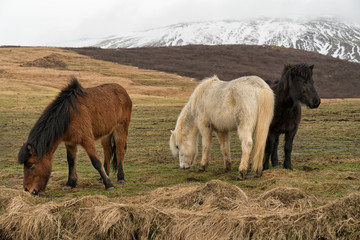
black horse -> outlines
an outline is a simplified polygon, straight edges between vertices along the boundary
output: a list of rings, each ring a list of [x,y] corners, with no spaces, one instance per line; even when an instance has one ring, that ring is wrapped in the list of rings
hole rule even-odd
[[[298,129],[301,117],[301,107],[300,103],[306,104],[310,108],[317,108],[320,104],[320,99],[314,87],[314,82],[312,76],[314,65],[309,66],[305,64],[298,64],[294,65],[285,65],[280,81],[272,87],[275,95],[275,105],[274,116],[271,124],[269,130],[265,151],[263,167],[264,170],[269,169],[269,159],[271,155],[272,166],[279,166],[277,150],[279,141],[279,135],[283,133],[285,134],[285,142],[284,151],[285,153],[284,168],[292,170],[291,155],[293,140]]]

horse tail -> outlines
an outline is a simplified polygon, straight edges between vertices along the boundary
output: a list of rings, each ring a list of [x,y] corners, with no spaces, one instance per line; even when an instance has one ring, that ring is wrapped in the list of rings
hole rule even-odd
[[[112,154],[113,156],[112,161],[112,165],[114,172],[117,172],[118,168],[118,164],[116,152],[116,146],[114,137],[112,134],[112,141],[111,139],[112,145]]]
[[[112,154],[113,156],[112,161],[112,165],[114,172],[117,172],[119,165],[118,167],[118,163],[116,151],[116,145],[114,136],[112,136],[112,141],[111,139],[112,145]],[[127,144],[125,144],[124,152],[125,151],[126,153],[127,149]]]
[[[266,144],[269,127],[271,123],[273,117],[274,111],[274,94],[270,88],[262,88],[258,96],[259,105],[258,112],[256,127],[255,132],[255,143],[253,159],[252,170],[254,173],[261,174],[263,169],[263,162],[264,152]]]

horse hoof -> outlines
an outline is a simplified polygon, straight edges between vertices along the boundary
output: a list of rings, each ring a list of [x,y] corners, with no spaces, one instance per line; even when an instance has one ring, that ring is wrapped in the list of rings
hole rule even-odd
[[[205,169],[200,167],[198,170],[198,172],[205,172]]]
[[[274,161],[276,162],[272,162],[271,164],[274,168],[275,167],[280,165],[278,161]]]
[[[242,181],[246,179],[239,176],[236,178],[236,181]]]
[[[124,179],[122,180],[118,180],[117,184],[118,182],[118,184],[122,184],[126,182]]]
[[[113,186],[111,187],[109,187],[105,190],[110,191],[111,191],[115,189]]]
[[[239,174],[236,180],[238,181],[243,180],[246,178],[246,172],[248,171],[244,170],[243,171],[239,171]]]
[[[265,164],[267,165],[263,165],[263,170],[268,170],[269,168],[269,164]]]
[[[256,178],[260,178],[263,174],[263,171],[257,171],[255,176]]]
[[[72,189],[72,187],[70,186],[65,186],[61,189],[67,191]]]
[[[289,170],[293,170],[292,166],[290,165],[291,166],[284,165],[284,168]]]

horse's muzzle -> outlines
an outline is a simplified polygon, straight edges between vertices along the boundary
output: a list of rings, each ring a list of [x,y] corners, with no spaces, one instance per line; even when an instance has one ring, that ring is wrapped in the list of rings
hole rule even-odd
[[[309,107],[313,109],[314,108],[318,108],[321,102],[321,100],[319,97],[318,99],[314,99],[312,103]]]
[[[32,189],[34,190],[30,193],[33,195],[38,195],[39,193],[36,189]],[[29,192],[28,188],[23,189],[27,192]]]
[[[190,169],[192,167],[188,166],[180,166],[181,169]]]
[[[38,195],[40,193],[35,189],[30,193],[33,195]]]

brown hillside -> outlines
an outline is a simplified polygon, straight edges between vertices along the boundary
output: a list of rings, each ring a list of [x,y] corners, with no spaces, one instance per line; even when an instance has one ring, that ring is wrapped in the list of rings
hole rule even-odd
[[[173,47],[140,48],[126,49],[110,49],[88,48],[71,49],[79,53],[90,56],[95,58],[148,69],[152,69],[167,72],[176,73],[180,75],[200,79],[216,74],[223,80],[230,80],[241,76],[252,75],[257,75],[266,80],[274,82],[279,79],[280,75],[285,64],[307,63],[315,65],[314,74],[314,82],[321,98],[360,98],[360,64],[345,61],[322,55],[316,53],[278,47],[258,46],[236,45],[222,45],[220,46],[195,46]]]

